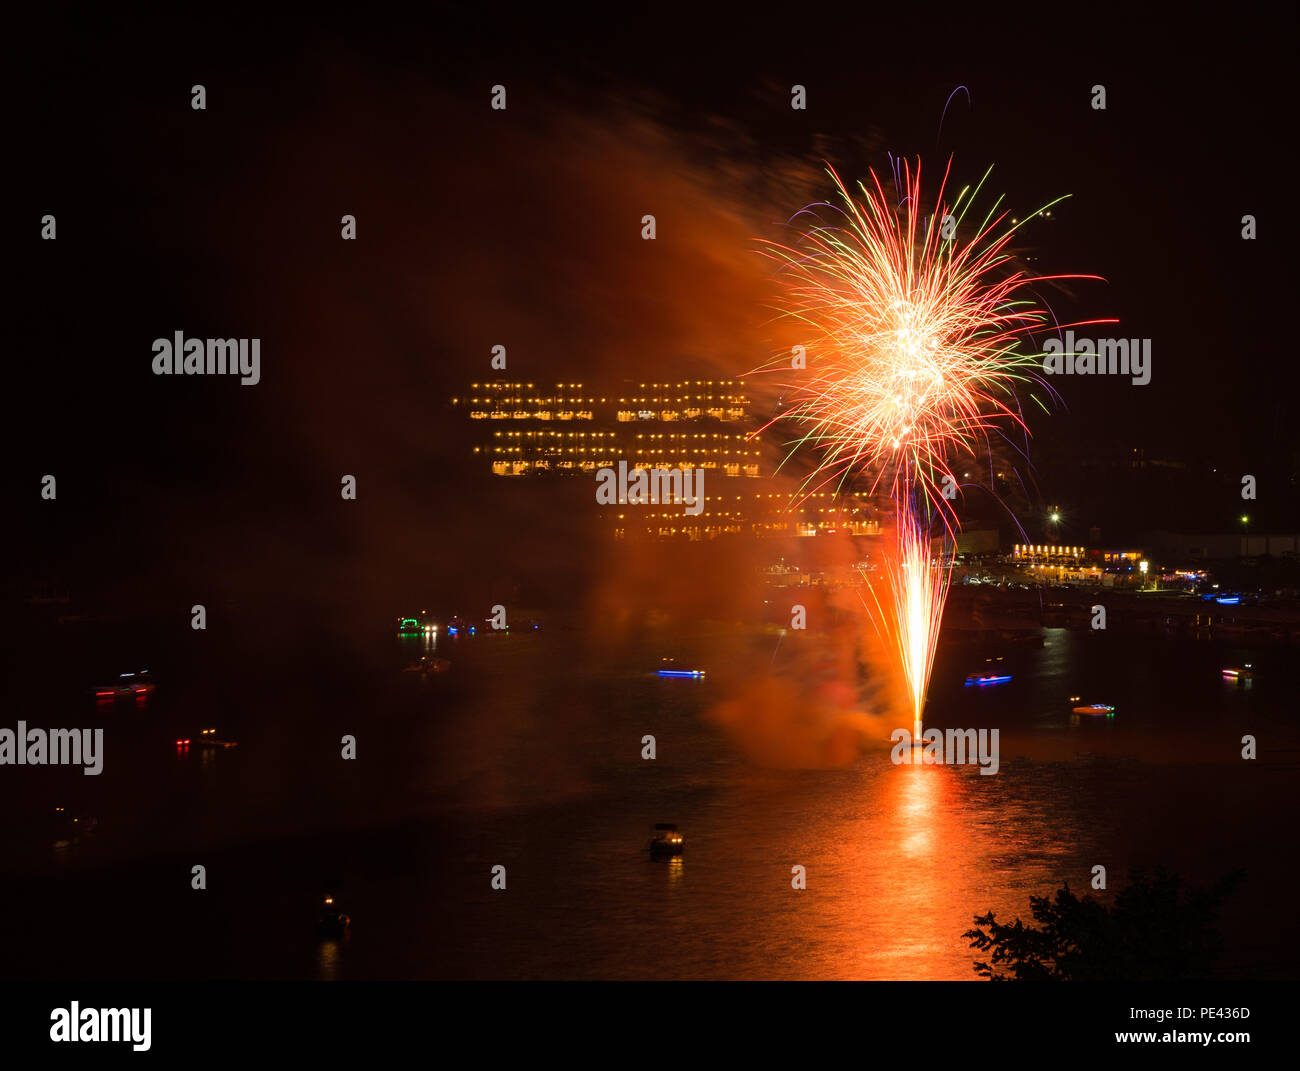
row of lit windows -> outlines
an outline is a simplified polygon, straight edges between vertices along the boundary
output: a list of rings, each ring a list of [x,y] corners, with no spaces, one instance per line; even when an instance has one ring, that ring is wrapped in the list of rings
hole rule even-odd
[[[476,410],[470,412],[470,418],[475,420],[490,419],[539,419],[548,420],[553,418],[549,412],[534,412],[519,410],[512,412],[503,410],[493,411]],[[554,418],[560,420],[568,420],[573,419],[590,421],[594,419],[594,413],[590,411],[579,411],[575,412],[559,412]]]
[[[757,528],[734,525],[714,525],[690,528],[673,528],[661,527],[655,530],[643,529],[644,533],[660,539],[667,539],[673,537],[683,537],[690,541],[701,541],[706,538],[724,534],[745,534],[764,535],[769,533],[759,532]],[[612,533],[616,541],[623,541],[627,540],[627,529],[619,528]],[[799,533],[803,535],[813,535],[816,533]],[[787,534],[781,531],[773,534]]]
[[[548,471],[552,468],[563,469],[576,469],[590,473],[598,468],[612,468],[615,463],[612,459],[585,460],[578,462],[566,460],[552,463],[544,459],[534,461],[516,460],[497,460],[492,463],[492,473],[499,475],[521,475],[533,471]],[[729,462],[720,466],[715,462],[704,462],[693,466],[686,462],[674,467],[683,469],[698,468],[709,470],[720,469],[725,476],[759,477],[758,465],[742,465],[737,462]],[[653,466],[645,463],[639,463],[632,468],[648,469]]]
[[[493,431],[494,438],[514,438],[533,437],[554,439],[571,438],[593,438],[618,437],[620,432],[585,432],[579,433],[550,430],[515,432]],[[669,441],[706,439],[712,441],[722,440],[727,441],[748,441],[750,437],[742,433],[717,433],[647,434],[641,433],[636,435],[636,439],[669,439]]]
[[[493,453],[512,452],[544,453],[554,456],[584,456],[592,450],[623,450],[640,454],[659,455],[678,453],[700,456],[716,456],[731,455],[760,457],[762,451],[741,449],[738,444],[735,449],[713,444],[680,444],[673,446],[657,447],[640,443],[609,443],[594,441],[573,443],[555,442],[511,442],[491,447],[474,447],[474,453],[490,449]]]
[[[1029,554],[1063,557],[1068,556],[1078,557],[1086,553],[1085,548],[1072,546],[1042,545],[1027,545],[1015,544],[1013,550],[1015,556],[1023,556]],[[1105,561],[1136,561],[1142,558],[1142,551],[1118,551],[1116,552],[1106,552],[1102,555]]]
[[[738,494],[734,496],[736,500],[750,500],[771,505],[773,500],[778,500],[778,508],[780,502],[788,503],[795,502],[795,508],[806,509],[804,503],[817,500],[834,499],[838,497],[832,492],[799,496],[796,501],[789,495],[777,493]],[[552,467],[561,467],[572,468],[580,466],[586,471],[591,471],[600,466],[589,458],[580,462],[572,461],[563,461],[555,463]],[[630,464],[631,469],[643,468],[662,467],[639,463]],[[494,465],[504,465],[513,464],[517,466],[530,464],[526,462],[500,462],[494,462]],[[848,508],[846,505],[839,507],[831,507],[831,512],[842,512]],[[615,467],[620,459],[615,459],[608,462],[606,467]],[[755,466],[745,466],[747,472]],[[854,507],[855,511],[861,507]],[[480,448],[475,448],[476,453]],[[688,463],[682,463],[684,467]]]
[[[620,398],[618,402],[625,403],[642,404],[650,402],[662,403],[688,401],[725,401],[741,405],[748,401],[745,395],[719,395],[709,394],[705,395],[649,396],[636,396],[629,398]]]
[[[588,398],[577,395],[561,395],[546,397],[518,395],[514,396],[474,397],[468,399],[452,398],[452,405],[471,404],[498,405],[517,404],[548,405],[582,403],[594,404],[598,401],[602,404],[609,402],[607,398]],[[699,395],[621,397],[616,400],[622,404],[642,404],[650,402],[662,403],[690,401],[718,401],[743,406],[749,401],[745,395],[720,394]]]
[[[630,448],[643,455],[661,456],[685,452],[710,456],[737,456],[756,457],[761,456],[761,451],[720,448],[708,445],[649,448],[639,444]],[[611,445],[594,443],[575,446],[533,444],[528,446],[517,444],[492,447],[494,453],[515,453],[520,454],[526,449],[536,452],[543,452],[552,456],[565,456],[579,450],[585,453],[589,450],[609,450]]]
[[[653,383],[649,384],[652,389],[673,387],[677,388],[695,386],[726,386],[734,387],[737,383],[733,380],[711,381],[687,381],[676,383]],[[534,389],[534,383],[496,381],[472,384],[473,389]],[[556,389],[579,389],[583,388],[583,383],[555,383]],[[645,389],[647,384],[639,383],[637,389]]]
[[[680,412],[675,410],[652,411],[646,410],[619,410],[615,415],[616,422],[627,423],[642,420],[659,420],[668,421],[684,419],[698,419],[705,416],[720,420],[739,420],[744,418],[746,411],[742,408],[727,409],[716,408],[705,410],[685,410]],[[518,409],[514,410],[500,409],[492,410],[476,409],[469,412],[470,419],[477,420],[487,419],[594,420],[593,410],[532,410]]]
[[[562,432],[550,430],[543,431],[515,432],[507,432],[495,431],[493,434],[495,438],[505,437],[510,438],[534,437],[554,439],[572,438],[603,438],[608,437],[612,438],[617,436],[618,432],[596,432],[586,433]]]
[[[591,404],[598,402],[605,403],[608,399],[585,398],[581,396],[569,396],[561,395],[550,397],[526,396],[521,395],[510,397],[501,397],[460,399],[452,398],[452,405],[472,404],[495,405],[499,406],[512,404],[553,405],[566,403],[572,404],[585,402]]]
[[[702,411],[696,410],[687,410],[684,414],[671,410],[656,411],[643,410],[639,411],[627,410],[619,410],[616,414],[616,421],[624,423],[654,419],[668,421],[683,419],[695,419],[703,415],[722,420],[740,420],[746,415],[742,408],[724,409],[719,408]]]
[[[879,529],[879,523],[875,521],[849,521],[842,519],[838,522],[834,520],[813,522],[809,521],[800,521],[792,519],[789,524],[799,523],[810,525],[815,523],[820,525],[837,524],[851,524],[866,529]],[[705,508],[709,508],[709,503],[725,501],[725,499],[714,496],[704,496]],[[751,516],[747,511],[737,511],[733,514],[738,517]],[[657,516],[652,512],[645,514],[647,516]],[[725,515],[734,515],[729,511],[724,511]],[[624,516],[619,513],[619,517]]]
[[[656,419],[670,420],[681,419],[696,419],[707,416],[717,419],[741,419],[745,414],[744,406],[734,405],[730,408],[716,407],[707,409],[699,408],[688,408],[681,410],[617,410],[616,419],[621,422]],[[551,409],[472,409],[469,414],[471,419],[484,419],[490,416],[496,420],[512,416],[516,419],[572,419],[576,414],[579,419],[593,419],[593,410]],[[570,399],[569,402],[582,402],[584,399]],[[556,404],[549,401],[537,404]],[[513,400],[501,400],[509,404]],[[482,404],[493,404],[485,400]],[[473,404],[480,404],[476,398]],[[512,404],[520,404],[517,399]]]
[[[738,433],[714,433],[710,434],[700,433],[691,434],[687,433],[638,433],[636,439],[646,438],[651,439],[667,439],[671,441],[699,439],[747,440],[748,436]]]
[[[750,524],[753,529],[782,531],[822,529],[844,527],[825,524],[800,524],[795,522],[779,523],[768,523],[756,522],[741,513],[725,511],[706,511],[698,515],[697,523],[724,517],[734,518],[739,522]],[[684,523],[690,522],[696,518],[689,514],[685,514],[679,509],[664,511],[648,511],[638,510],[634,513],[620,513],[613,518],[622,521],[628,520],[649,522],[659,519],[674,519]]]
[[[593,472],[599,469],[613,469],[616,463],[613,459],[594,457],[577,461],[569,459],[553,460],[545,458],[526,459],[517,457],[495,459],[492,463],[493,472],[499,475],[504,473],[521,474],[531,471],[570,470]],[[683,470],[721,471],[722,475],[754,477],[759,476],[759,466],[735,461],[719,462],[712,460],[695,462],[685,461],[674,463],[654,462],[643,459],[638,459],[629,467],[633,470],[659,469],[668,471]]]

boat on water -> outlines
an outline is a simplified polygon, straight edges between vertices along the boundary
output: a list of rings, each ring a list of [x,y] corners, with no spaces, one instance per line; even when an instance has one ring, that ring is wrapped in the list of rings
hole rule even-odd
[[[1011,674],[999,673],[978,673],[966,675],[965,686],[980,686],[1000,684],[1009,682],[1013,679]]]
[[[99,826],[99,819],[93,816],[75,815],[62,806],[55,806],[51,822],[51,842],[54,848],[62,849],[74,846],[94,836]]]
[[[428,611],[421,611],[419,617],[405,617],[399,618],[399,624],[398,635],[403,637],[436,636],[439,631],[439,625],[429,616]]]
[[[1074,706],[1072,709],[1075,714],[1084,715],[1114,717],[1115,707],[1112,705],[1097,703]]]
[[[457,636],[476,635],[479,630],[475,622],[456,613],[446,623],[446,634],[450,636]]]
[[[151,694],[157,689],[147,669],[139,671],[120,674],[118,679],[115,683],[98,686],[95,690],[96,699],[102,701],[114,700],[118,698],[140,698]]]
[[[986,686],[1006,683],[1012,681],[1012,674],[1006,671],[1003,665],[1003,656],[998,656],[985,659],[986,668],[981,671],[969,674],[965,678],[964,686]]]
[[[318,912],[316,926],[317,932],[323,936],[341,937],[345,935],[350,928],[351,918],[336,906],[332,896],[325,896]]]
[[[668,678],[703,679],[706,675],[705,670],[679,667],[674,658],[664,657],[661,661],[661,667],[655,672],[658,677]]]
[[[201,729],[200,737],[194,742],[201,746],[227,749],[237,747],[237,742],[216,737],[216,728]]]
[[[1222,677],[1226,680],[1241,682],[1248,681],[1253,679],[1253,669],[1251,664],[1245,664],[1241,666],[1227,667],[1222,669]]]
[[[450,660],[432,656],[423,656],[417,660],[409,663],[402,672],[418,674],[423,678],[433,674],[448,672],[452,666]]]
[[[683,854],[684,850],[684,841],[675,824],[659,823],[654,825],[654,832],[648,846],[652,858],[667,858]]]

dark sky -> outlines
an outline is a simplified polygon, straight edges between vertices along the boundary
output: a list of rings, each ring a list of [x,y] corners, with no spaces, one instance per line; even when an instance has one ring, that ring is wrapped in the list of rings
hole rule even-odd
[[[446,398],[486,375],[489,346],[508,344],[513,377],[539,382],[739,375],[765,361],[763,268],[752,244],[816,194],[823,160],[853,179],[901,154],[973,181],[994,164],[990,187],[1021,214],[1068,192],[1056,216],[1025,231],[1042,271],[1104,276],[1049,296],[1061,319],[1118,317],[1122,336],[1153,339],[1153,382],[1141,388],[1114,377],[1054,382],[1064,405],[1034,425],[1033,456],[1044,501],[1063,502],[1074,526],[1223,528],[1239,512],[1238,473],[1260,477],[1259,524],[1295,525],[1297,460],[1291,347],[1274,339],[1292,304],[1281,250],[1291,247],[1294,113],[1292,11],[1237,6],[1214,22],[1095,9],[902,18],[891,8],[677,15],[662,7],[620,8],[616,23],[432,5],[419,17],[225,15],[185,22],[63,14],[23,29],[9,158],[15,178],[12,387],[6,470],[11,587],[43,579],[123,585],[167,598],[178,583],[292,591],[330,582],[389,600],[414,576],[432,588],[464,573],[464,555],[503,561],[566,529],[563,517],[530,518],[528,503],[500,502],[491,514]],[[262,337],[262,384],[151,375],[151,341],[179,329],[193,335]],[[1088,473],[1133,449],[1190,465],[1187,475],[1159,488]],[[340,474],[358,475],[361,509],[340,513]],[[652,249],[637,236],[641,213],[656,212],[662,234]],[[59,474],[58,504],[37,499],[43,473]],[[339,241],[342,213],[358,216],[359,242]],[[489,87],[508,86],[508,112],[488,110]],[[58,216],[58,241],[38,239],[44,212]],[[807,86],[808,111],[788,108],[791,84]],[[207,86],[207,111],[190,110],[190,85]],[[1239,238],[1244,213],[1259,218],[1258,241]],[[1090,108],[1091,85],[1107,87],[1107,110]]]

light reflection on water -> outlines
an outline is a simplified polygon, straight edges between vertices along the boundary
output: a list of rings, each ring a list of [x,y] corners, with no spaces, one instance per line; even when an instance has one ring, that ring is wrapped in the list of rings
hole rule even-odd
[[[1095,865],[1106,866],[1112,890],[1132,866],[1167,865],[1196,881],[1209,881],[1248,858],[1267,899],[1271,853],[1247,815],[1286,784],[1255,779],[1220,738],[1234,710],[1189,711],[1176,694],[1163,704],[1151,691],[1140,664],[1091,686],[1120,703],[1121,718],[1080,725],[1063,703],[1085,661],[1097,653],[1069,649],[1087,640],[1054,633],[1052,646],[1030,657],[1020,690],[979,696],[963,711],[937,688],[936,724],[1002,724],[1002,768],[996,776],[981,775],[977,766],[892,765],[886,743],[844,769],[777,772],[750,767],[698,720],[701,693],[650,688],[648,701],[627,681],[606,705],[575,698],[564,745],[597,757],[629,748],[625,738],[655,728],[663,751],[653,770],[620,766],[596,785],[569,785],[548,810],[508,808],[497,817],[476,815],[481,840],[508,842],[521,825],[528,833],[516,840],[509,913],[452,894],[448,905],[474,943],[438,940],[434,972],[448,976],[606,978],[767,978],[972,979],[974,954],[962,936],[979,912],[1029,921],[1029,896],[1050,894],[1064,882],[1085,893]],[[685,860],[657,864],[638,851],[650,821],[675,820],[688,840]],[[553,717],[526,676],[515,678],[517,709],[492,724],[504,726]],[[522,733],[487,746],[520,775],[513,789],[522,793],[534,771],[515,751]],[[794,865],[807,868],[807,889],[790,887]],[[1187,665],[1206,662],[1203,650],[1176,654]]]
[[[319,980],[326,981],[332,981],[339,978],[342,959],[342,950],[343,940],[332,938],[321,938],[318,943],[316,953],[316,975]]]
[[[204,707],[202,694],[164,696],[174,726],[138,722],[134,741],[110,738],[112,764],[87,787],[106,834],[74,849],[42,851],[75,871],[80,857],[132,859],[149,851],[229,843],[235,873],[195,940],[207,942],[202,955],[185,954],[166,936],[191,925],[192,898],[179,895],[167,916],[156,907],[157,874],[132,861],[107,891],[86,871],[94,896],[119,893],[125,933],[162,935],[154,945],[135,940],[116,968],[156,976],[211,975],[341,978],[692,978],[973,979],[973,954],[962,935],[978,912],[1028,920],[1028,900],[1062,885],[1085,892],[1094,866],[1105,865],[1113,890],[1131,866],[1161,864],[1202,883],[1242,864],[1251,870],[1237,917],[1270,917],[1269,927],[1225,925],[1225,934],[1243,962],[1273,963],[1300,945],[1289,901],[1296,867],[1260,814],[1294,815],[1294,771],[1266,756],[1250,765],[1239,758],[1241,732],[1258,731],[1272,755],[1298,746],[1291,712],[1297,671],[1287,658],[1263,665],[1254,689],[1223,688],[1218,666],[1247,658],[1184,642],[1143,650],[1128,641],[1053,631],[1046,645],[1017,657],[1014,684],[977,693],[961,685],[973,659],[941,648],[926,721],[938,727],[1001,727],[1001,770],[984,777],[975,766],[892,765],[886,726],[877,745],[841,769],[759,769],[703,714],[724,690],[725,659],[710,660],[708,681],[662,681],[648,672],[661,652],[629,649],[587,656],[571,639],[541,635],[438,642],[453,671],[428,682],[404,673],[411,646],[398,648],[360,705],[281,693]],[[300,909],[337,875],[345,878],[354,929],[345,943],[312,939],[313,915]],[[173,742],[183,727],[231,723],[239,749],[178,755]],[[653,862],[645,849],[654,822],[677,822],[687,841],[685,858]],[[1064,699],[1075,693],[1117,704],[1115,719],[1073,718]],[[363,762],[340,767],[336,740],[360,726]],[[21,969],[47,971],[47,949],[33,940]],[[508,866],[508,891],[490,891],[490,869]],[[639,757],[646,732],[659,741],[655,762]],[[794,866],[806,867],[807,889],[791,888]]]
[[[882,754],[858,767],[853,784],[821,775],[818,789],[795,785],[765,799],[743,792],[720,794],[692,824],[701,823],[689,862],[692,882],[688,925],[673,934],[673,955],[660,957],[652,948],[633,960],[569,965],[577,974],[666,977],[883,978],[971,978],[971,954],[961,936],[975,913],[993,907],[1025,913],[1026,897],[1020,890],[1045,891],[1062,878],[1059,862],[1071,853],[1063,832],[1041,817],[1026,820],[1019,789],[1009,796],[973,771],[936,766],[891,766]],[[704,950],[733,940],[739,957],[715,962]],[[791,889],[791,865],[807,867],[807,890]],[[651,900],[640,908],[653,918],[659,913]]]

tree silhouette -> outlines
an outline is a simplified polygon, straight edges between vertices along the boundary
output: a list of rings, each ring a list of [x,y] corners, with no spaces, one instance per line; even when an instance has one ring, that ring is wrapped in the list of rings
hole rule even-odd
[[[1052,896],[1030,897],[1032,917],[1039,926],[1025,926],[1018,917],[1012,925],[997,923],[992,912],[974,918],[976,928],[964,933],[973,949],[986,954],[992,948],[992,956],[973,965],[978,974],[991,980],[1159,981],[1209,978],[1222,948],[1217,926],[1220,907],[1245,877],[1235,870],[1206,891],[1185,887],[1180,877],[1159,870],[1151,878],[1137,870],[1109,907],[1088,896],[1075,897],[1067,883]]]

